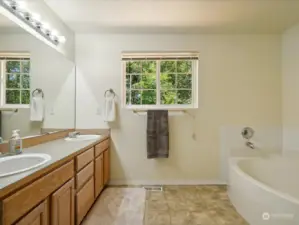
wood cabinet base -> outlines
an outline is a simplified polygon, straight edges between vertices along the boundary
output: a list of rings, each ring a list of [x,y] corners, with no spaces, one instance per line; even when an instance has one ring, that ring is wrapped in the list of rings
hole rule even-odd
[[[76,224],[79,225],[88,212],[92,205],[95,199],[94,194],[94,177],[91,177],[91,178],[82,188],[76,195]]]
[[[74,225],[74,216],[75,198],[74,183],[74,179],[71,179],[70,181],[65,184],[51,196],[51,225]]]
[[[46,200],[36,207],[23,218],[18,222],[17,221],[16,225],[47,225],[49,224],[48,211],[48,201]]]

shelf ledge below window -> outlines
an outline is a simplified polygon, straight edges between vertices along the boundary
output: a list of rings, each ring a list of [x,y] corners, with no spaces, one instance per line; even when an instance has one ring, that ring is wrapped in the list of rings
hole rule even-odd
[[[16,108],[0,108],[0,112],[4,111],[5,112],[12,112],[17,113],[18,111],[18,109]]]

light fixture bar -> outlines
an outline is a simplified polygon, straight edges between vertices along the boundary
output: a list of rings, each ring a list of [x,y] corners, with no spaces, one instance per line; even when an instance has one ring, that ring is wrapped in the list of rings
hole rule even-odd
[[[43,38],[50,45],[58,46],[58,44],[66,42],[65,41],[65,37],[63,36],[58,36],[56,33],[58,32],[52,33],[49,27],[48,27],[36,18],[34,18],[34,14],[28,11],[29,10],[22,9],[19,6],[17,1],[13,0],[0,0],[0,4],[4,9],[8,11],[6,14],[10,13],[12,16],[9,16],[12,20],[16,22],[16,19],[11,18],[13,16],[17,18],[17,19],[21,21],[19,24],[21,26],[25,29],[20,23],[22,22],[26,24],[28,26],[34,31],[43,37],[38,37],[39,39]]]

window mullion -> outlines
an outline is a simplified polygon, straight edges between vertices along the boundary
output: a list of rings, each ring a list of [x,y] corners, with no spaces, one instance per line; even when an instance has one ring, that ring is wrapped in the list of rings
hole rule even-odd
[[[156,63],[156,105],[161,105],[160,99],[161,101],[160,94],[161,96],[160,87],[160,60],[157,60]]]

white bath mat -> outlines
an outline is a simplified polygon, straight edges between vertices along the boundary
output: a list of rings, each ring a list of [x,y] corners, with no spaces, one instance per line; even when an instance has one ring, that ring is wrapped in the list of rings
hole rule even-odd
[[[107,188],[101,195],[87,216],[82,225],[143,225],[144,213],[145,208],[146,192],[143,188]]]

